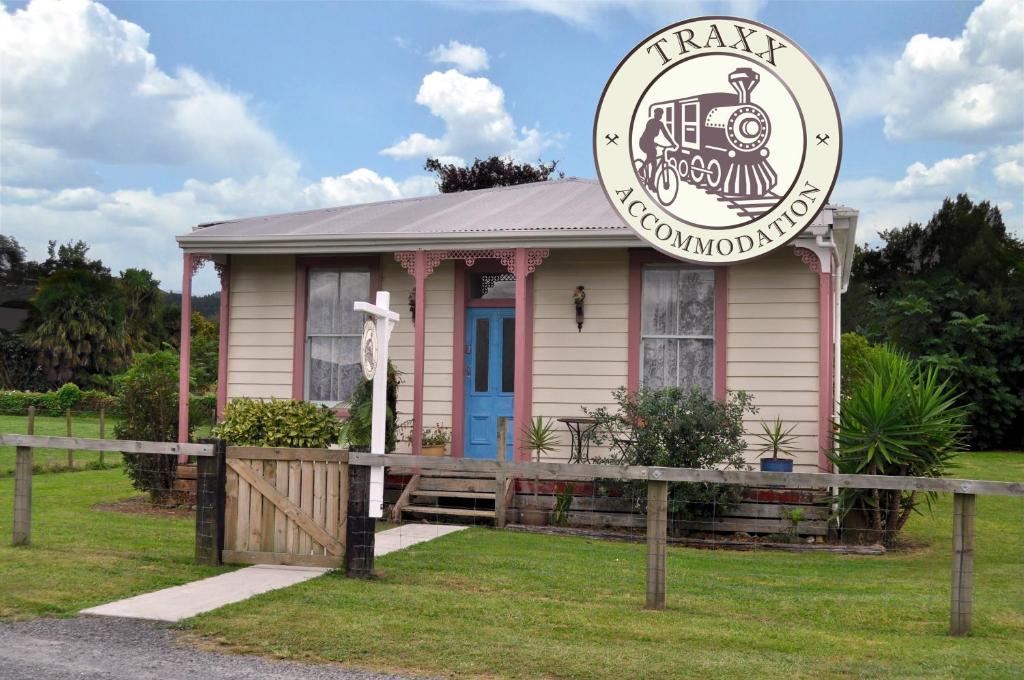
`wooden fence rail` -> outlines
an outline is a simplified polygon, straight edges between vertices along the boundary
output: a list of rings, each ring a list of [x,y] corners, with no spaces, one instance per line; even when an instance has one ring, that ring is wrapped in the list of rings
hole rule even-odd
[[[977,495],[994,495],[1024,498],[1024,483],[960,479],[812,473],[796,473],[580,464],[513,462],[389,454],[385,456],[350,452],[349,465],[411,467],[424,471],[476,472],[494,474],[497,481],[517,477],[558,481],[635,480],[648,482],[647,532],[647,608],[664,609],[666,605],[666,558],[667,492],[669,482],[700,482],[798,489],[825,489],[850,488],[954,493],[953,559],[950,634],[960,636],[970,633],[973,596],[975,499]]]
[[[771,472],[612,465],[519,462],[501,464],[495,461],[447,457],[440,458],[395,454],[383,456],[352,451],[348,456],[351,465],[413,467],[423,470],[497,473],[501,471],[511,476],[563,481],[628,480],[678,482],[699,482],[798,489],[819,488],[848,488],[937,492],[1024,497],[1024,483],[958,479],[844,474]]]
[[[200,497],[210,499],[197,512],[196,561],[219,564],[224,544],[224,503],[225,469],[238,470],[244,460],[254,470],[261,466],[305,463],[315,461],[326,470],[331,465],[353,466],[347,502],[342,496],[343,483],[338,479],[337,495],[325,507],[324,525],[331,530],[322,532],[318,516],[314,527],[290,503],[278,498],[281,493],[250,474],[247,479],[283,505],[282,513],[290,520],[299,519],[315,540],[322,540],[326,561],[337,565],[342,544],[346,549],[345,562],[352,563],[351,535],[358,522],[368,518],[368,485],[357,483],[371,465],[434,471],[492,473],[499,487],[517,477],[554,481],[639,480],[648,482],[648,512],[647,607],[660,610],[665,607],[665,570],[668,482],[699,482],[798,489],[817,488],[822,489],[851,488],[954,493],[953,560],[950,634],[963,636],[970,632],[973,597],[975,501],[977,495],[994,495],[1024,498],[1024,483],[958,479],[810,473],[794,473],[581,464],[514,462],[430,457],[394,454],[383,455],[328,449],[229,447],[219,444],[190,444],[6,434],[0,436],[0,444],[17,447],[13,544],[26,545],[30,542],[31,516],[32,447],[39,447],[146,454],[198,456]],[[345,533],[340,515],[347,504],[348,537],[343,545],[339,537]],[[349,574],[371,574],[372,556],[367,564]],[[372,555],[372,526],[367,541]],[[496,515],[504,515],[504,509],[496,506]],[[324,489],[336,489],[333,481]]]
[[[223,512],[219,499],[223,491],[223,484],[218,481],[223,478],[223,447],[212,444],[174,443],[131,440],[114,440],[11,434],[2,434],[0,438],[0,445],[16,446],[15,494],[12,543],[16,546],[28,546],[31,541],[31,531],[33,448],[67,448],[70,461],[74,450],[159,455],[196,456],[198,469],[196,527],[196,560],[201,563],[220,564],[220,551],[223,542],[221,517]]]

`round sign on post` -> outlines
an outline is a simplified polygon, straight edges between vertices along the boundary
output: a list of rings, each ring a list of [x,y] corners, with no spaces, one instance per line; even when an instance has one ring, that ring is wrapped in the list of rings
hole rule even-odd
[[[594,155],[601,183],[614,209],[650,245],[678,259],[711,265],[734,263],[763,255],[795,238],[819,213],[836,182],[842,150],[841,120],[834,96],[820,69],[795,42],[771,28],[749,20],[719,16],[691,19],[662,29],[641,42],[621,61],[605,87],[594,120]]]
[[[367,380],[372,380],[375,375],[377,367],[379,352],[376,324],[375,320],[367,320],[364,325],[360,347],[360,355],[361,365],[364,376]]]

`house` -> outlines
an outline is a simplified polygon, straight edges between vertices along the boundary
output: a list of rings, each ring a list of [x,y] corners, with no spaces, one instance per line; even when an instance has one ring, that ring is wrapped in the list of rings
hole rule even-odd
[[[612,391],[621,386],[697,386],[720,398],[731,390],[749,390],[761,412],[747,423],[748,432],[759,431],[760,419],[778,416],[797,427],[797,470],[825,469],[837,394],[839,306],[852,261],[858,211],[829,204],[796,240],[765,257],[726,267],[701,267],[673,260],[646,246],[617,216],[596,180],[565,180],[203,224],[176,239],[184,253],[183,299],[188,302],[192,275],[201,262],[213,260],[221,276],[221,354],[218,407],[238,396],[305,399],[342,407],[361,376],[358,357],[362,318],[352,310],[354,300],[372,299],[376,289],[391,291],[392,307],[403,315],[392,336],[392,359],[402,374],[398,420],[411,422],[414,432],[438,423],[451,428],[451,456],[495,457],[497,416],[523,423],[534,417],[583,417],[585,408],[613,404]],[[513,426],[508,456],[529,457],[520,447],[521,429]],[[559,423],[562,446],[552,459],[569,458],[570,433]],[[585,291],[582,325],[578,325],[574,294],[579,286]],[[183,332],[183,376],[187,376],[188,334]],[[419,441],[407,446],[419,453]]]

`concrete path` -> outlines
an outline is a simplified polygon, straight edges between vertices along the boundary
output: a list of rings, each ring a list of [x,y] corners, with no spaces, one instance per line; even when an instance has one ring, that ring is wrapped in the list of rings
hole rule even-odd
[[[237,602],[242,601],[259,594],[297,584],[324,574],[329,569],[309,567],[258,565],[185,584],[82,610],[81,614],[175,622]],[[375,556],[380,556],[466,528],[456,525],[409,524],[377,533],[375,537]]]
[[[455,532],[466,529],[468,527],[457,525],[435,524],[408,524],[380,532],[375,535],[375,548],[374,553],[377,557]]]

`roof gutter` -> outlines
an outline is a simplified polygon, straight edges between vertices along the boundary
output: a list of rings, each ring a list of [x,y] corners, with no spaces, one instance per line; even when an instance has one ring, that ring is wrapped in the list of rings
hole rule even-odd
[[[178,244],[185,252],[219,254],[294,254],[390,252],[421,247],[448,248],[564,247],[569,246],[597,248],[635,247],[645,245],[635,234],[619,229],[596,229],[565,232],[510,231],[498,232],[449,232],[433,234],[360,234],[340,236],[336,235],[237,235],[225,236],[207,235],[199,231],[176,237]]]

